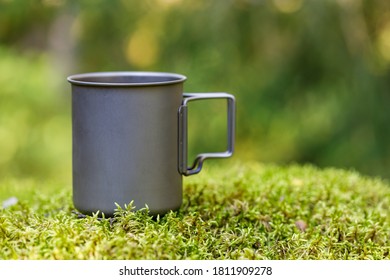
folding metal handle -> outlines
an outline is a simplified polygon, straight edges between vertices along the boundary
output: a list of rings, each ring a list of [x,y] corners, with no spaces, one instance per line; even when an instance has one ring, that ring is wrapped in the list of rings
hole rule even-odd
[[[187,176],[199,173],[201,171],[204,160],[208,158],[225,158],[229,157],[233,154],[234,148],[235,122],[235,100],[234,96],[226,93],[187,93],[183,95],[183,100],[178,112],[178,129],[179,127],[178,136],[178,168],[180,174]],[[198,154],[192,166],[188,167],[188,161],[187,157],[188,151],[188,135],[187,131],[188,121],[188,102],[196,100],[200,100],[202,99],[227,99],[227,149],[225,152],[211,153],[204,153]]]

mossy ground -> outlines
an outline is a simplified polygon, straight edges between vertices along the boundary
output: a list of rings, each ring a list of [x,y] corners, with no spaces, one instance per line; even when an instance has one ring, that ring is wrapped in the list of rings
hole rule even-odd
[[[183,205],[179,211],[170,213],[162,217],[152,218],[144,212],[134,212],[120,208],[112,219],[95,216],[81,216],[76,213],[71,200],[71,187],[59,184],[12,180],[0,182],[0,202],[11,196],[17,197],[19,201],[16,205],[0,210],[0,259],[234,259],[390,259],[390,185],[379,179],[365,177],[355,172],[335,169],[321,169],[311,166],[279,166],[248,163],[229,166],[206,168],[201,174],[184,179],[184,192]]]

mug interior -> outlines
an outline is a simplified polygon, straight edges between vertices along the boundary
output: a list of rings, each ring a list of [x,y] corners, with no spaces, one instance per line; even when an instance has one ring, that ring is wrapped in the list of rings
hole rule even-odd
[[[71,84],[80,85],[108,86],[142,86],[159,85],[179,83],[184,82],[187,78],[184,76],[179,74],[158,72],[98,72],[94,73],[89,73],[73,75],[68,77],[67,79]]]

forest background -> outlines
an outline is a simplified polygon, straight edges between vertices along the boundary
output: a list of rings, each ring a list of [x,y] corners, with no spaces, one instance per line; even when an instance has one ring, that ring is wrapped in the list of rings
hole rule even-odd
[[[235,95],[237,100],[236,152],[232,160],[245,161],[254,160],[266,163],[309,163],[322,167],[330,166],[356,170],[368,175],[390,179],[390,1],[376,0],[195,0],[147,0],[143,1],[127,0],[0,0],[0,177],[56,178],[70,183],[71,177],[71,121],[70,86],[66,80],[67,75],[84,72],[107,71],[160,71],[181,73],[188,77],[185,86],[185,92],[227,92]],[[214,101],[190,104],[190,158],[199,152],[225,150],[225,102]]]

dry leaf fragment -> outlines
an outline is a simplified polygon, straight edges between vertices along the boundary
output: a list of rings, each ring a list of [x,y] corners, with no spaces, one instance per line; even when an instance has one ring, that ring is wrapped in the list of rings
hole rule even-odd
[[[297,220],[295,223],[296,227],[302,232],[305,232],[307,228],[307,223],[305,221],[301,220]]]

